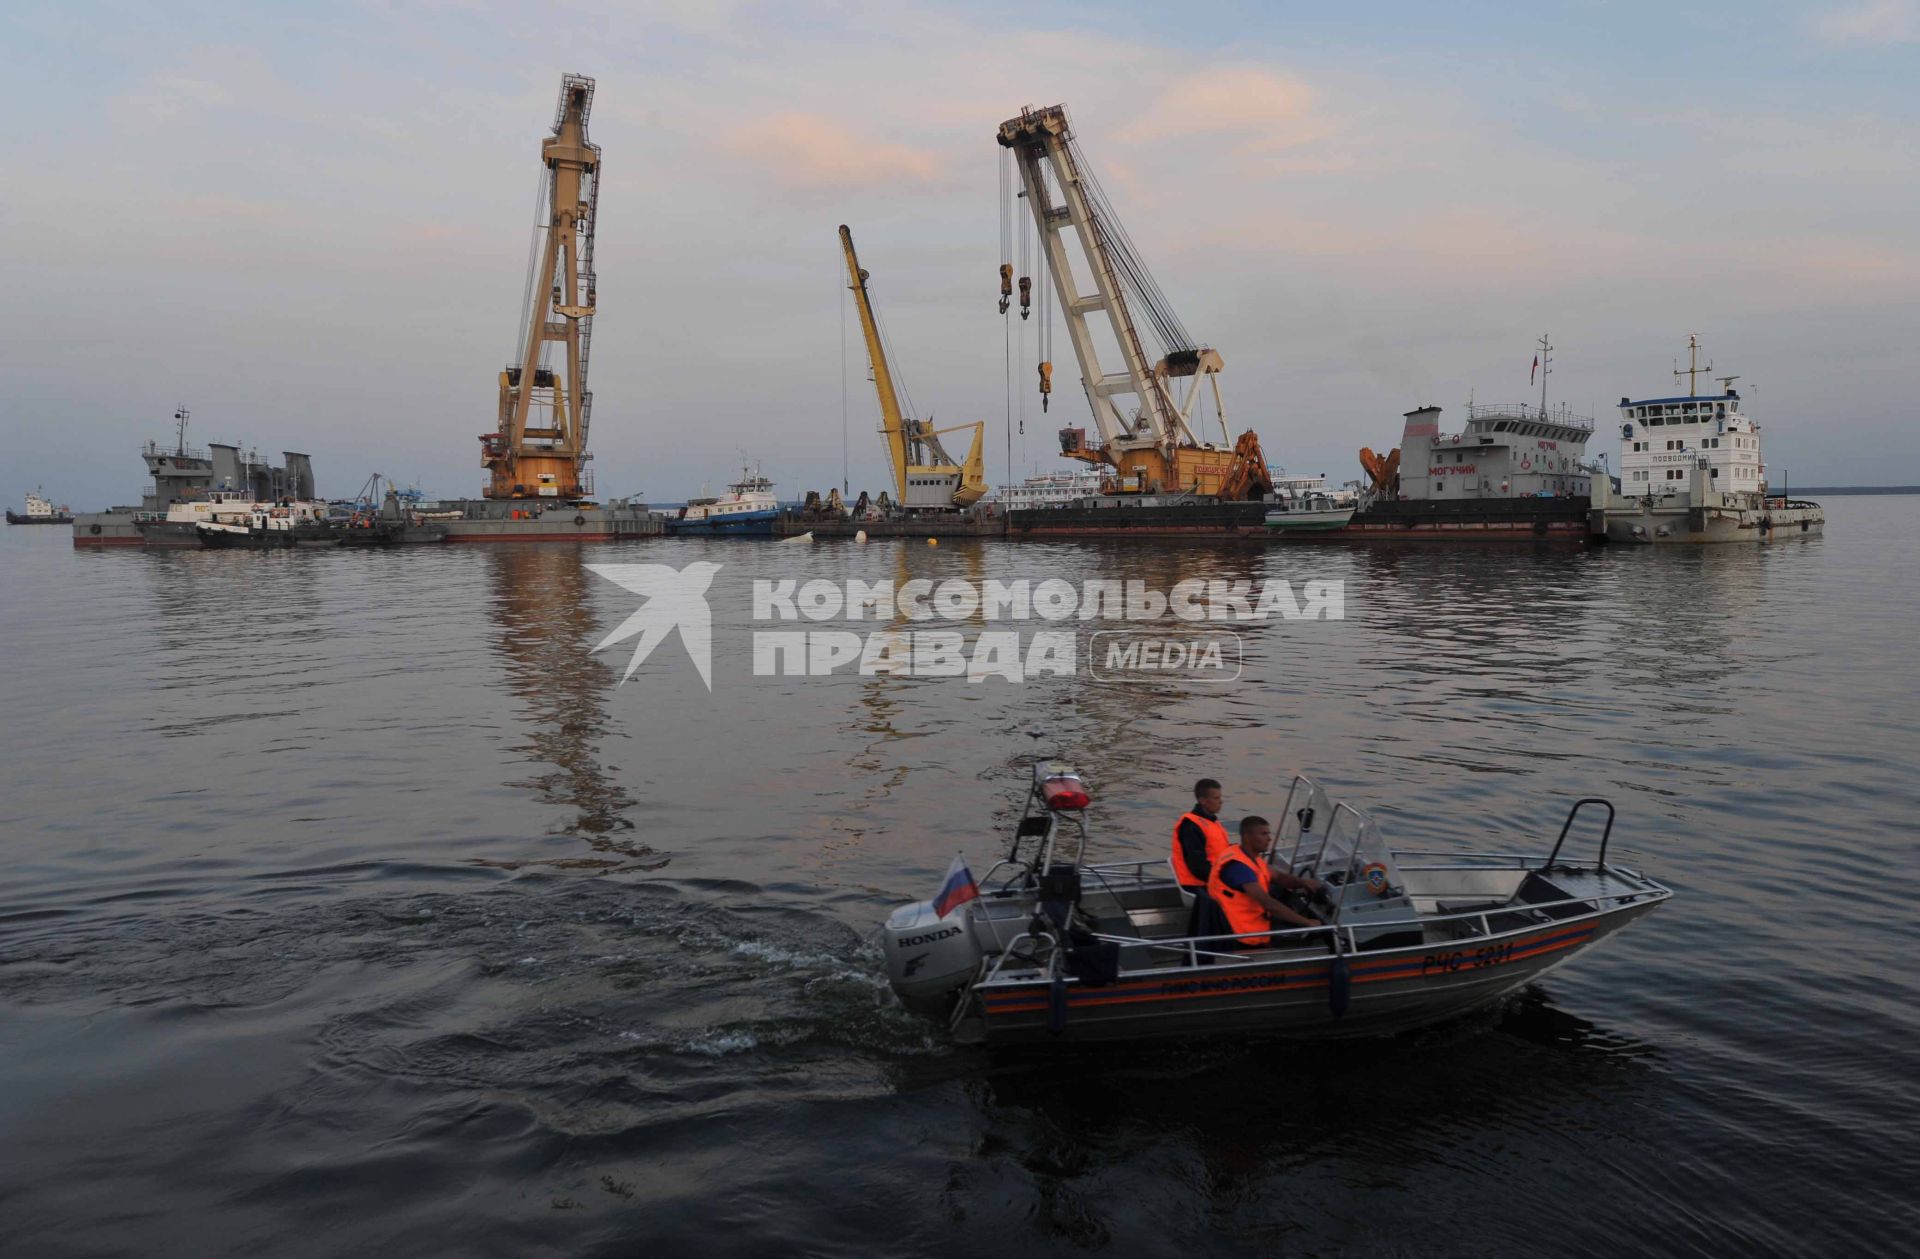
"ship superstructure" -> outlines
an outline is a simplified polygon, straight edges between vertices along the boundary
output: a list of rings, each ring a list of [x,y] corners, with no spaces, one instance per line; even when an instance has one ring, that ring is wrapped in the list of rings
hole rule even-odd
[[[1593,472],[1584,461],[1586,445],[1594,431],[1593,420],[1563,408],[1549,411],[1523,404],[1469,404],[1465,429],[1452,435],[1440,433],[1442,408],[1427,405],[1405,414],[1398,471],[1398,498],[1405,501],[1449,501],[1539,496],[1587,497]]]
[[[142,490],[138,505],[115,506],[104,512],[77,514],[73,519],[74,543],[80,546],[199,546],[191,522],[168,524],[169,511],[180,505],[209,502],[218,498],[264,503],[316,499],[315,478],[308,454],[283,451],[284,464],[276,466],[254,449],[227,443],[211,442],[205,447],[191,446],[187,435],[192,413],[182,405],[174,413],[175,439],[171,442],[147,441],[140,452],[152,482]]]

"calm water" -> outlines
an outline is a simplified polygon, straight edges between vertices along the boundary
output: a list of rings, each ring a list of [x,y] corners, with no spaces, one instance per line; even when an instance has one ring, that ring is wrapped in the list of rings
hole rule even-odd
[[[1758,550],[1256,549],[1093,545],[780,546],[733,542],[417,550],[387,554],[73,553],[64,530],[9,530],[0,540],[5,863],[0,874],[0,1252],[11,1254],[920,1254],[991,1245],[997,1253],[1906,1253],[1920,1219],[1920,1020],[1911,915],[1920,755],[1920,498],[1833,498],[1828,537]],[[983,869],[1019,802],[1031,728],[1047,729],[1093,783],[1106,852],[1159,851],[1196,775],[1225,779],[1229,814],[1272,809],[1294,769],[1316,770],[1404,844],[1545,848],[1571,797],[1600,793],[1620,806],[1616,846],[1680,892],[1673,904],[1502,1008],[1432,1032],[1330,1052],[1242,1042],[1021,1054],[956,1048],[891,1002],[868,933],[893,904],[930,895],[956,847]],[[748,677],[746,610],[753,576],[1044,578],[1343,578],[1349,619],[1256,628],[1238,685]],[[582,563],[716,560],[713,694],[670,641],[622,688],[625,648],[587,654],[638,602]]]

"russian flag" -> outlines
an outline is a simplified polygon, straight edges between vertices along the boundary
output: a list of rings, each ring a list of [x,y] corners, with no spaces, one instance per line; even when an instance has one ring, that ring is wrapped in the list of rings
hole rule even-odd
[[[932,902],[937,915],[943,918],[961,905],[977,898],[979,894],[977,886],[961,855],[957,853],[951,863],[942,885]]]

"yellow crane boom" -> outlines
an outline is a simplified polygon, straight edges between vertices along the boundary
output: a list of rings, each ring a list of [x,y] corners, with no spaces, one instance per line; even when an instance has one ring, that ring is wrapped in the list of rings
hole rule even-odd
[[[866,284],[870,274],[860,267],[849,227],[841,225],[839,229],[852,292],[854,293],[880,407],[881,431],[887,446],[898,502],[907,508],[940,509],[970,506],[984,496],[983,421],[936,430],[930,423],[907,416],[901,406]],[[963,464],[952,461],[938,436],[968,428],[973,430],[970,452]]]

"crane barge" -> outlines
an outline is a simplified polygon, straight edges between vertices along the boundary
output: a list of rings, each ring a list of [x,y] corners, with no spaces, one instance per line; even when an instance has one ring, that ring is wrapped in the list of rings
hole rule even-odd
[[[868,289],[869,273],[859,265],[849,227],[840,225],[839,234],[867,348],[881,414],[881,431],[885,439],[900,506],[910,512],[946,511],[973,506],[986,492],[983,456],[984,422],[934,429],[932,421],[913,418],[903,410]],[[955,462],[939,440],[941,435],[967,429],[972,431],[971,447],[964,462]]]
[[[997,142],[1013,154],[1021,192],[1038,232],[1042,264],[1050,276],[1079,368],[1098,437],[1091,440],[1081,426],[1060,429],[1061,454],[1109,470],[1108,489],[1118,495],[1178,495],[1218,502],[1256,501],[1272,491],[1272,477],[1254,431],[1231,435],[1219,381],[1225,362],[1218,351],[1193,339],[1167,301],[1097,183],[1075,137],[1065,105],[1024,110],[998,127]],[[1196,431],[1196,408],[1205,384],[1223,442],[1204,441]],[[1094,330],[1101,325],[1119,354],[1116,368],[1105,362]],[[1051,392],[1051,362],[1039,365],[1042,395]],[[1148,356],[1147,339],[1156,341],[1163,354],[1156,360]],[[1001,270],[1003,315],[1010,270]],[[1024,318],[1029,278],[1020,278]]]
[[[499,372],[496,428],[479,436],[481,465],[489,473],[480,498],[409,505],[390,493],[380,509],[383,518],[404,520],[414,527],[401,540],[492,541],[588,541],[660,533],[660,522],[642,503],[627,499],[596,502],[587,443],[594,396],[588,386],[588,368],[598,293],[593,261],[602,150],[589,139],[588,125],[596,82],[589,76],[569,73],[562,78],[551,131],[541,144],[542,217],[534,241],[514,358]]]

